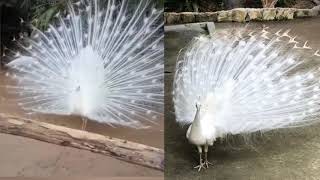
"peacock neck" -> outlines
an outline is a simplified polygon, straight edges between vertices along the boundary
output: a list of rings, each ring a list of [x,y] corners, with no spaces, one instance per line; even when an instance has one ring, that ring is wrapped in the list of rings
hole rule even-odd
[[[197,108],[196,112],[192,125],[193,128],[199,128],[201,124],[201,119],[200,121],[201,117],[200,108],[198,105],[197,107],[196,110]]]

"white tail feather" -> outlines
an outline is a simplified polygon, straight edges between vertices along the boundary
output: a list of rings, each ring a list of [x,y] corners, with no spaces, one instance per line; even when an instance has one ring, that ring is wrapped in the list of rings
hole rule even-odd
[[[35,28],[32,38],[25,37],[15,41],[20,47],[20,52],[10,52],[15,60],[7,65],[14,70],[9,75],[17,80],[18,85],[8,86],[10,92],[20,94],[19,103],[24,109],[38,112],[58,114],[79,114],[93,120],[105,123],[139,127],[141,121],[152,121],[162,117],[163,105],[163,55],[162,10],[156,10],[148,0],[141,1],[133,7],[124,0],[121,4],[113,0],[107,1],[102,6],[102,1],[94,0],[83,0],[73,5],[69,1],[68,15],[64,16],[57,14],[57,24],[50,25],[47,31],[43,32]]]
[[[257,32],[249,32],[242,30],[235,32],[216,32],[211,39],[203,36],[196,38],[186,50],[181,60],[178,61],[174,81],[174,89],[173,94],[176,120],[183,124],[192,123],[196,110],[195,103],[209,104],[206,110],[215,114],[212,122],[217,129],[225,134],[231,134],[248,133],[258,131],[266,131],[274,129],[301,126],[320,121],[320,82],[319,57],[313,55],[316,51],[311,49],[307,43],[299,43],[289,35],[287,31],[273,34],[265,30]],[[212,100],[212,104],[207,102],[208,96],[214,96]],[[295,49],[296,45],[302,49]],[[233,35],[239,33],[239,36]]]

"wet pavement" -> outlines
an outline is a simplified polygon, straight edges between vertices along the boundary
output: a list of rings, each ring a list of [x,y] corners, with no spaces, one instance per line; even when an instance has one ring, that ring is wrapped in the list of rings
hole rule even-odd
[[[199,173],[193,168],[198,162],[198,156],[196,148],[188,143],[185,135],[187,127],[182,127],[175,122],[175,118],[173,110],[171,93],[172,89],[173,74],[175,67],[175,63],[180,49],[186,46],[193,37],[206,33],[206,31],[198,27],[186,27],[182,26],[176,26],[166,27],[165,42],[165,103],[165,145],[166,165],[165,176],[169,179],[182,180],[187,179],[233,180],[263,179],[261,180],[314,179],[320,179],[320,124],[301,128],[289,129],[283,129],[266,133],[262,136],[258,133],[245,136],[250,138],[252,142],[248,144],[239,136],[230,136],[228,141],[218,140],[213,147],[209,148],[209,160],[215,165]],[[266,25],[272,30],[287,29],[291,29],[291,34],[296,35],[303,40],[308,40],[312,48],[320,49],[320,17],[307,19],[300,19],[289,21],[261,22],[251,22],[245,25],[249,28],[260,28]],[[216,23],[216,30],[222,30],[226,28],[236,28],[245,26],[244,24],[234,23]]]

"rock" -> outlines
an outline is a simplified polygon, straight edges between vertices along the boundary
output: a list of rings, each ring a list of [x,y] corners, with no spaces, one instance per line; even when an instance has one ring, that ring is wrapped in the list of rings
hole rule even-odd
[[[259,21],[263,19],[262,9],[257,9],[251,8],[247,10],[248,14],[249,21],[250,20],[257,20]]]
[[[164,24],[167,24],[167,21],[166,21],[168,14],[167,12],[164,12]]]
[[[217,21],[218,13],[216,12],[206,12],[207,15],[209,19],[207,20],[210,22],[216,22]]]
[[[294,15],[297,19],[298,18],[310,17],[314,15],[314,13],[312,9],[297,9]]]
[[[320,5],[316,6],[312,8],[313,13],[315,16],[320,15]]]
[[[195,21],[195,16],[193,12],[182,12],[181,14],[180,12],[181,23],[194,23]]]
[[[262,11],[263,16],[263,20],[274,20],[276,15],[277,10],[274,8],[267,8],[263,9],[263,13]]]
[[[169,24],[177,24],[181,23],[180,16],[180,14],[178,13],[166,13],[166,23]]]
[[[315,6],[311,9],[314,10],[320,11],[320,5],[316,6]]]
[[[218,22],[223,22],[232,21],[232,11],[219,11],[218,14],[218,19],[217,17]]]
[[[263,8],[259,9],[251,8],[237,8],[232,10],[228,10],[215,12],[184,12],[180,13],[170,12],[171,13],[165,12],[164,15],[164,20],[165,24],[182,24],[200,22],[228,22],[232,21],[239,22],[244,22],[254,20],[258,21],[267,20],[265,21],[272,20],[290,20],[296,18],[306,17],[310,17],[320,15],[320,5],[314,7],[311,9],[282,8]]]
[[[195,16],[195,21],[198,22],[207,22],[208,20],[207,14],[202,12],[200,13],[196,13]]]
[[[298,18],[309,17],[315,16],[319,14],[318,13],[316,10],[312,9],[297,9],[294,16]]]
[[[247,21],[247,14],[248,14],[245,8],[235,8],[237,9],[233,9],[232,12],[232,21],[239,22],[243,22]]]
[[[278,8],[276,14],[275,18],[278,20],[284,20],[293,19],[294,17],[294,15],[295,9],[291,8]]]
[[[214,36],[213,35],[215,31],[215,24],[212,22],[207,22],[206,25],[207,31],[208,31],[210,36]]]
[[[292,8],[288,8],[285,12],[284,14],[287,20],[288,19],[289,20],[294,19],[294,13],[296,9]]]
[[[198,22],[216,22],[217,20],[218,13],[216,12],[205,12],[203,13],[196,13],[195,16],[195,21]]]

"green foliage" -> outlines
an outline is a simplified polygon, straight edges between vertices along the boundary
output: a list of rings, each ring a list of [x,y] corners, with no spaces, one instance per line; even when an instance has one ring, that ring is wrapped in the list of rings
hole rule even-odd
[[[225,0],[164,0],[165,11],[171,12],[169,11],[182,12],[187,12],[194,11],[198,10],[203,12],[204,11],[214,11],[223,10],[225,7]]]
[[[31,0],[23,0],[20,6],[21,8],[26,9],[26,10],[31,8],[33,1]]]
[[[296,4],[296,0],[278,0],[278,3],[277,1],[276,7],[291,7],[295,5]]]
[[[24,10],[28,15],[27,19],[32,19],[31,21],[34,26],[38,28],[43,30],[46,29],[51,21],[58,12],[62,12],[66,7],[67,3],[67,1],[63,0],[23,0],[21,4],[20,3],[20,8]]]
[[[49,24],[57,13],[60,12],[64,12],[65,8],[66,10],[68,0],[23,0],[20,6],[20,8],[24,9],[29,15],[28,19],[32,19],[32,24],[36,27],[42,30],[44,30],[48,28]],[[156,7],[159,8],[163,8],[163,5],[165,0],[157,0],[156,3]],[[140,0],[128,0],[130,6],[131,2],[133,4],[138,4]],[[75,1],[77,0],[73,0],[71,1]]]
[[[176,12],[183,11],[193,11],[191,7],[192,7],[192,0],[164,0],[164,3],[165,11],[178,11]]]
[[[52,4],[43,4],[33,7],[32,10],[34,12],[32,18],[33,19],[32,21],[33,25],[42,30],[47,29],[49,24],[57,13],[64,11],[67,5],[66,6],[66,2],[62,1],[60,1],[60,2]]]

